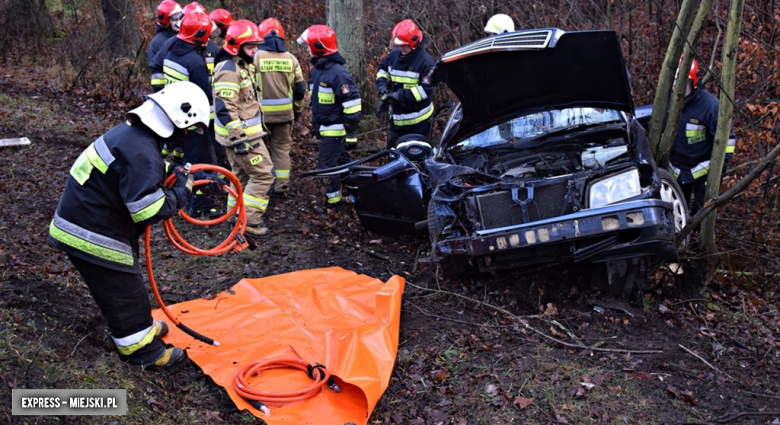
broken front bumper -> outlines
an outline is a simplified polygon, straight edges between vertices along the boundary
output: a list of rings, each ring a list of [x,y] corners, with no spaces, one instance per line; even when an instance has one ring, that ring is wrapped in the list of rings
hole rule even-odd
[[[672,207],[670,203],[655,199],[646,199],[617,204],[595,209],[584,210],[571,214],[524,224],[479,231],[472,235],[444,240],[437,243],[439,251],[444,255],[463,255],[477,257],[570,242],[575,244],[565,247],[577,262],[588,258],[621,257],[625,258],[640,255],[656,255],[665,259],[676,258]]]

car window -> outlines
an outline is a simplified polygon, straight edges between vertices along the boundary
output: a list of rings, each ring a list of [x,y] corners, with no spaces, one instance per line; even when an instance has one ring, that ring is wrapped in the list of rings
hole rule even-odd
[[[450,147],[449,150],[463,150],[499,146],[514,142],[518,139],[532,139],[546,134],[580,126],[620,121],[623,119],[621,113],[615,110],[584,107],[582,108],[570,108],[540,112],[521,116],[499,124],[466,139]]]

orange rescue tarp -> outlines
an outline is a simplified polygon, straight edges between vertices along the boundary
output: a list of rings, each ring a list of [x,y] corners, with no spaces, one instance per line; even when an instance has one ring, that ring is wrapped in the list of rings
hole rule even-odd
[[[247,410],[270,424],[366,424],[371,412],[388,385],[397,353],[401,303],[405,280],[395,275],[386,282],[337,267],[307,270],[258,279],[243,279],[230,289],[209,300],[200,299],[169,306],[169,310],[187,326],[220,342],[218,348],[195,340],[168,322],[171,331],[164,341],[187,350],[190,358],[219,385],[225,388],[238,408]],[[266,404],[273,410],[269,416],[255,409],[234,391],[236,373],[248,362],[279,357],[298,357],[311,364],[324,363],[344,390],[337,394],[326,386],[319,394],[307,400],[286,405]],[[263,373],[252,381],[253,386],[263,391],[287,391],[311,385],[312,381],[305,373],[291,369],[279,369]],[[155,319],[169,321],[160,309],[152,312]]]

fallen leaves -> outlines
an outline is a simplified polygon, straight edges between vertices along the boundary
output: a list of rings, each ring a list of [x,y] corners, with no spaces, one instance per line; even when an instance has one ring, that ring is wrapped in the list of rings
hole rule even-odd
[[[698,399],[694,396],[692,391],[682,391],[671,385],[667,386],[667,390],[671,393],[677,398],[681,400],[694,406],[698,404]]]
[[[518,397],[514,400],[513,405],[518,405],[521,409],[525,409],[529,407],[533,402],[533,398]]]
[[[655,376],[649,373],[639,371],[641,372],[628,372],[627,374],[631,377],[637,380],[655,380],[656,378]]]

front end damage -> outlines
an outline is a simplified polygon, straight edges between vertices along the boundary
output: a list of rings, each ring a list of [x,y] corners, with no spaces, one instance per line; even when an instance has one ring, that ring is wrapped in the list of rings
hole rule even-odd
[[[581,261],[604,262],[641,257],[652,259],[675,260],[677,256],[672,205],[659,198],[660,182],[653,162],[646,160],[642,143],[624,143],[629,139],[610,136],[602,143],[572,144],[549,150],[496,155],[472,153],[456,158],[459,165],[428,162],[428,170],[436,186],[429,205],[429,229],[435,238],[436,252],[442,257],[461,257],[485,271]],[[631,176],[637,187],[624,190],[633,196],[612,202],[608,199],[600,199],[599,183],[622,175]]]

